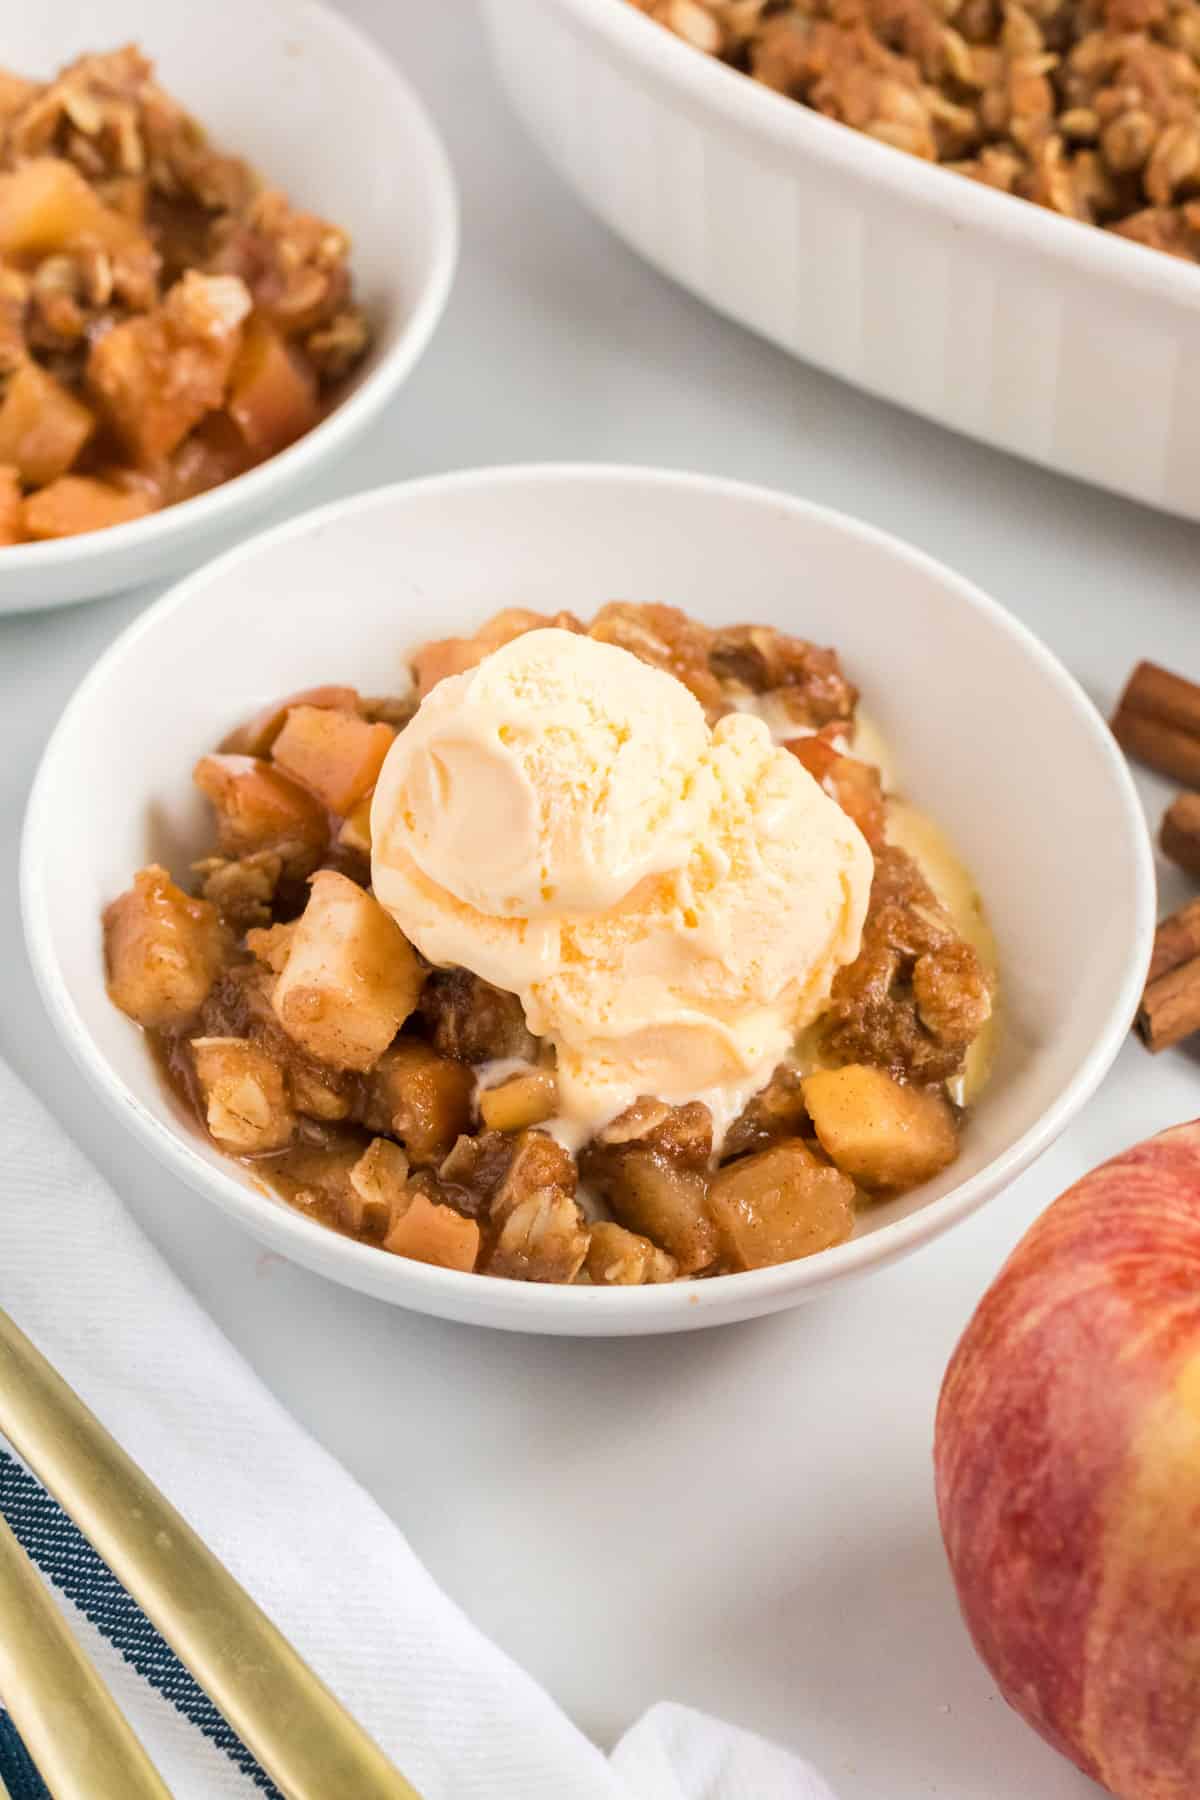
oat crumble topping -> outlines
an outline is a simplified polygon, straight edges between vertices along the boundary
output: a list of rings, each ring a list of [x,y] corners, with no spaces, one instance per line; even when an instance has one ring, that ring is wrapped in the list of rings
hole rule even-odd
[[[694,46],[774,90],[892,146],[1058,212],[1188,260],[1200,260],[1200,4],[1195,0],[781,0],[626,0]]]

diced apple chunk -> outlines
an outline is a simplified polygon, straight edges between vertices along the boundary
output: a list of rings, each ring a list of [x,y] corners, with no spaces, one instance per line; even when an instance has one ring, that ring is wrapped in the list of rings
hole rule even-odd
[[[350,714],[358,714],[360,703],[357,691],[351,687],[328,684],[297,692],[264,707],[244,724],[238,727],[225,738],[220,747],[223,752],[266,757],[282,729],[292,708],[302,706],[337,709]]]
[[[309,899],[272,997],[274,1012],[289,1035],[317,1060],[338,1068],[364,1071],[376,1064],[417,1002],[424,975],[417,956],[393,920],[367,891],[334,870],[321,870],[313,877]]]
[[[242,338],[242,321],[251,306],[248,291],[235,276],[205,276],[190,270],[171,290],[153,313],[125,320],[95,340],[88,359],[87,382],[106,420],[138,465],[151,465],[175,451],[189,431],[206,415],[222,405]]]
[[[266,761],[249,756],[216,754],[203,757],[194,768],[193,780],[215,808],[219,850],[226,856],[237,857],[260,851],[275,851],[283,857],[285,870],[294,877],[310,873],[320,859],[328,842],[328,821],[324,810],[316,798]]]
[[[133,489],[118,488],[100,479],[88,476],[64,475],[26,497],[23,508],[23,521],[26,535],[35,540],[52,540],[105,529],[142,518],[155,509],[149,494]]]
[[[707,1203],[707,1182],[702,1172],[682,1167],[651,1149],[632,1147],[616,1161],[608,1197],[611,1209],[622,1226],[647,1237],[673,1257],[684,1275],[697,1273],[715,1262],[719,1248],[717,1233]]]
[[[104,248],[113,248],[129,242],[134,233],[129,221],[107,207],[71,162],[49,156],[32,159],[10,173],[0,174],[0,256],[33,260],[64,249],[84,235]]]
[[[493,647],[476,638],[452,637],[423,643],[412,655],[411,666],[419,697],[423,699],[439,682],[449,676],[463,673],[479,664]]]
[[[0,463],[13,466],[26,486],[41,488],[69,470],[95,427],[94,414],[49,373],[32,361],[22,363],[9,377],[0,402]]]
[[[225,483],[246,472],[253,464],[254,459],[243,438],[223,411],[209,413],[200,420],[182,441],[168,460],[163,478],[167,495],[171,503],[195,497]]]
[[[22,491],[17,469],[10,465],[0,465],[0,547],[8,546],[21,542],[24,537]]]
[[[310,1216],[337,1227],[352,1230],[359,1203],[350,1182],[350,1173],[363,1151],[357,1134],[314,1139],[299,1131],[286,1152],[263,1171],[272,1188]]]
[[[196,411],[166,404],[168,352],[161,321],[148,315],[128,319],[112,327],[91,346],[86,375],[90,392],[106,420],[127,451],[144,465],[173,451],[207,409]]]
[[[673,1258],[644,1237],[610,1221],[601,1221],[592,1225],[586,1264],[587,1272],[593,1284],[610,1286],[656,1284],[675,1280],[679,1268]]]
[[[172,882],[166,870],[153,864],[137,873],[133,887],[108,906],[103,921],[109,995],[118,1007],[145,1028],[178,1029],[192,1019],[204,1003],[223,962],[229,942],[212,904],[189,897]]]
[[[484,1125],[487,1129],[505,1132],[512,1132],[536,1125],[552,1117],[558,1110],[557,1078],[551,1069],[532,1069],[515,1075],[503,1082],[484,1090],[479,1097],[479,1110]]]
[[[257,458],[265,458],[282,450],[313,427],[320,417],[315,376],[272,326],[256,313],[250,318],[229,385],[228,414]]]
[[[274,742],[272,754],[276,765],[311,789],[331,811],[344,817],[373,788],[395,736],[389,725],[369,723],[355,714],[306,705],[290,708],[283,726]]]
[[[877,848],[884,840],[886,820],[885,807],[879,771],[875,766],[840,752],[818,734],[788,740],[784,745],[801,763],[858,827],[872,848]]]
[[[344,819],[338,831],[338,842],[342,847],[369,856],[372,848],[371,821],[371,806],[374,788],[355,805]]]
[[[401,1147],[387,1138],[376,1137],[350,1171],[350,1185],[358,1204],[356,1214],[346,1222],[358,1234],[381,1238],[397,1216],[407,1208],[411,1199],[407,1188],[408,1159]]]
[[[421,699],[446,676],[465,672],[478,665],[486,655],[532,630],[551,627],[582,633],[581,623],[572,614],[565,612],[549,615],[522,608],[505,608],[493,615],[472,638],[454,637],[426,642],[413,652],[410,660],[418,695]]]
[[[707,1201],[713,1122],[707,1105],[693,1101],[677,1107],[650,1097],[642,1097],[601,1129],[581,1154],[579,1168],[584,1179],[606,1200],[619,1225],[648,1238],[676,1260],[681,1275],[693,1275],[710,1268],[719,1259],[720,1241]]]
[[[252,312],[253,302],[246,284],[235,274],[208,274],[190,268],[176,281],[165,295],[161,309],[174,344],[206,345],[220,350],[222,362],[226,367],[242,342],[241,328]]]
[[[298,1059],[289,1063],[288,1078],[295,1110],[306,1117],[329,1123],[347,1120],[353,1112],[353,1101],[348,1089],[347,1078],[334,1071],[307,1067]]]
[[[417,1038],[400,1038],[380,1059],[367,1080],[363,1121],[370,1130],[384,1132],[401,1139],[413,1163],[439,1165],[461,1133],[468,1130],[473,1079],[470,1070],[460,1063],[444,1057]]]
[[[469,1272],[474,1269],[480,1249],[480,1233],[478,1225],[449,1206],[435,1201],[418,1189],[406,1208],[393,1222],[383,1242],[383,1248],[391,1253],[436,1266]]]
[[[883,1070],[862,1063],[816,1072],[803,1081],[804,1096],[820,1145],[839,1169],[866,1189],[903,1190],[929,1179],[953,1161],[958,1151],[958,1135],[952,1110],[941,1089],[901,1085]]]
[[[854,1221],[854,1183],[846,1175],[818,1158],[799,1140],[791,1140],[723,1167],[714,1177],[709,1190],[709,1205],[723,1238],[730,1261],[740,1269],[761,1268],[803,1257],[844,1241],[851,1235]]]
[[[487,619],[475,634],[475,640],[491,651],[507,645],[526,633],[541,629],[558,629],[581,635],[587,635],[582,622],[573,614],[565,610],[550,614],[520,607],[501,608]]]
[[[282,1067],[258,1044],[230,1036],[191,1039],[191,1050],[209,1131],[215,1140],[236,1154],[249,1155],[283,1149],[290,1141],[295,1123],[295,1114],[287,1092]]]
[[[15,114],[23,111],[33,101],[37,99],[41,84],[21,76],[0,65],[0,124],[8,125]]]

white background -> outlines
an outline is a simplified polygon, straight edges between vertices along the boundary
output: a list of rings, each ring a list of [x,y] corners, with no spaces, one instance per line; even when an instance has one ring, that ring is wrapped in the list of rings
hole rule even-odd
[[[1133,1041],[1086,1114],[1030,1174],[943,1241],[846,1292],[773,1319],[698,1335],[607,1343],[509,1337],[403,1315],[298,1271],[255,1245],[165,1174],[106,1114],[60,1051],[27,972],[16,904],[16,846],[26,794],[41,748],[76,680],[149,596],[144,593],[0,625],[0,1046],[117,1187],[178,1270],[283,1400],[380,1500],[453,1596],[605,1745],[654,1698],[672,1697],[718,1712],[804,1750],[847,1800],[1065,1800],[1097,1791],[1041,1744],[1000,1702],[960,1626],[939,1542],[930,1475],[931,1424],[941,1371],[978,1296],[1028,1222],[1070,1180],[1137,1137],[1200,1112],[1197,1064],[1181,1051],[1153,1060]],[[465,0],[345,0],[350,11],[408,68],[446,135],[462,191],[465,248],[455,294],[430,354],[379,425],[303,503],[414,474],[498,461],[584,457],[670,464],[760,481],[857,514],[908,539],[976,580],[1040,633],[1108,712],[1133,661],[1146,654],[1198,677],[1196,529],[982,450],[794,363],[664,283],[579,209],[527,145],[494,84],[474,7]],[[1155,823],[1167,789],[1142,783]],[[54,1231],[53,1209],[29,1228]]]

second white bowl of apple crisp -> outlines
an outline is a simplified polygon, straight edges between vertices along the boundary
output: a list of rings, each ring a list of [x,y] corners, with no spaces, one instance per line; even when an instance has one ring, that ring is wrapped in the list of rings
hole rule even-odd
[[[402,75],[347,21],[315,0],[277,0],[257,8],[220,0],[197,11],[114,0],[100,14],[67,0],[12,9],[0,45],[0,612],[86,599],[160,575],[309,476],[367,425],[420,357],[446,302],[457,250],[456,204],[449,164],[429,117]]]
[[[342,502],[265,535],[183,582],[120,638],[67,708],[34,786],[23,853],[23,901],[33,963],[68,1046],[133,1129],[187,1181],[282,1253],[365,1292],[435,1314],[508,1328],[589,1334],[685,1329],[775,1310],[917,1246],[1000,1190],[1062,1130],[1114,1057],[1140,993],[1153,925],[1153,874],[1144,824],[1123,761],[1091,705],[1046,649],[996,605],[936,564],[863,526],[777,494],[687,475],[568,466],[439,477]]]

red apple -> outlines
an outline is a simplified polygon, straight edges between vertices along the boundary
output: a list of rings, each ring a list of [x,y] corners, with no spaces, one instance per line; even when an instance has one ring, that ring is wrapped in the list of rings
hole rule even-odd
[[[964,1617],[977,1648],[1005,1697],[1047,1740],[1122,1800],[1196,1800],[1200,1793],[1200,1121],[1167,1131],[1104,1164],[1062,1195],[1027,1233],[981,1302],[949,1365],[938,1407],[935,1458],[939,1516]]]

